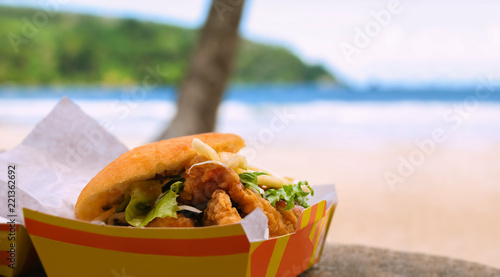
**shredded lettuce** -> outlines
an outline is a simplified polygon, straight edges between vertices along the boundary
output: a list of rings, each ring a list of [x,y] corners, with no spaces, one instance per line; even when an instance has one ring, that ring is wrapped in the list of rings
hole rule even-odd
[[[239,174],[240,179],[242,183],[243,183],[245,188],[249,188],[251,187],[255,189],[257,191],[261,191],[260,187],[258,185],[258,181],[257,177],[260,175],[268,175],[267,173],[263,172],[244,172],[246,173]]]
[[[309,185],[307,181],[301,182],[295,185],[289,184],[291,185],[285,185],[279,189],[267,189],[264,196],[271,204],[271,205],[275,206],[276,202],[280,200],[283,200],[287,202],[286,210],[292,209],[296,203],[300,205],[305,208],[309,207],[307,196],[310,193],[312,197],[314,195],[314,191]],[[309,188],[310,192],[306,192],[300,187],[304,185]]]
[[[144,227],[155,218],[159,217],[163,218],[167,216],[177,218],[177,211],[179,210],[176,199],[180,190],[182,190],[183,185],[183,181],[177,181],[170,186],[170,188],[167,192],[160,196],[161,192],[161,183],[159,183],[159,192],[152,201],[144,192],[145,190],[138,187],[130,189],[130,200],[125,211],[125,217],[127,222],[131,225],[137,227]]]

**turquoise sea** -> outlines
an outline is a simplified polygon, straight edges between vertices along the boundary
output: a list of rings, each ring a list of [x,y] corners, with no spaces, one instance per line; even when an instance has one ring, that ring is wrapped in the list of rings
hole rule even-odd
[[[317,84],[269,85],[238,85],[230,87],[219,109],[217,131],[238,133],[247,139],[251,138],[267,141],[271,144],[293,144],[310,142],[319,147],[334,144],[359,147],[375,147],[379,144],[413,140],[428,137],[437,128],[442,129],[455,139],[449,141],[462,147],[480,147],[500,140],[500,88],[479,83],[474,86],[451,87],[439,86],[415,87],[385,87],[375,86],[360,88],[348,88]],[[9,87],[0,87],[0,125],[33,126],[47,114],[64,95],[75,102],[87,113],[100,122],[105,122],[110,126],[109,130],[119,138],[132,137],[139,142],[153,140],[176,114],[176,96],[174,87],[161,87],[149,90],[139,87]]]

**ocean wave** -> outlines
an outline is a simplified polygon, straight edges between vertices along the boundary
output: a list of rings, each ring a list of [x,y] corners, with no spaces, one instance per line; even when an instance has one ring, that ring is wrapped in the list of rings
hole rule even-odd
[[[218,114],[217,130],[223,132],[234,132],[248,138],[267,140],[272,136],[272,143],[315,141],[319,144],[336,142],[359,143],[396,140],[409,140],[429,137],[435,129],[439,128],[461,141],[500,140],[500,103],[492,102],[480,102],[473,106],[468,106],[461,102],[417,101],[387,102],[317,101],[301,103],[265,103],[251,104],[235,100],[222,102]],[[149,100],[137,102],[108,99],[93,100],[89,99],[76,99],[75,102],[88,114],[99,122],[112,122],[112,132],[119,136],[142,136],[146,141],[155,137],[172,119],[176,112],[176,104],[171,101]],[[50,112],[59,100],[53,99],[10,99],[0,99],[0,123],[27,125],[34,125]]]

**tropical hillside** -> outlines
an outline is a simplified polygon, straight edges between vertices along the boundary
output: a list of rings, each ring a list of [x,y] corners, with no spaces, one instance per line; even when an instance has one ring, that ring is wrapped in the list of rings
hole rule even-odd
[[[68,13],[50,13],[40,10],[0,6],[0,84],[10,83],[32,85],[77,84],[125,85],[139,83],[147,73],[146,67],[154,68],[159,67],[162,72],[167,72],[167,84],[179,84],[186,69],[191,50],[196,40],[197,31],[163,24],[126,19],[108,18]],[[237,59],[237,64],[233,82],[244,83],[267,83],[335,81],[334,77],[321,66],[306,64],[285,48],[260,44],[243,39]]]

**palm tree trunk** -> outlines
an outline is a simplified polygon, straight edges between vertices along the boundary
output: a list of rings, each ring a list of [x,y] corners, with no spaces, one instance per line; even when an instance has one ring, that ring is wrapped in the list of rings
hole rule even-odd
[[[244,4],[244,0],[235,1],[231,0],[224,1],[220,0],[213,0],[208,17],[199,35],[198,43],[193,52],[187,73],[180,87],[177,113],[170,125],[163,131],[158,140],[181,136],[213,131],[215,127],[218,108],[232,71],[234,58],[237,51],[239,41],[238,28]]]

